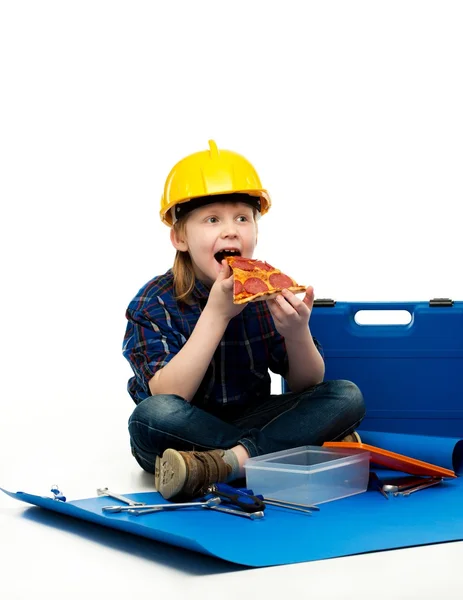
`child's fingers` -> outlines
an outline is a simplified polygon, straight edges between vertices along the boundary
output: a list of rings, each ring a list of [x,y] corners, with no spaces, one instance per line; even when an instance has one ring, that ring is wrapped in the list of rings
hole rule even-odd
[[[233,289],[234,285],[234,280],[231,268],[224,259],[221,264],[221,269],[219,273],[218,279],[222,284],[224,288],[228,290]]]
[[[293,314],[296,309],[297,313],[297,306],[301,304],[301,301],[293,294],[287,290],[283,290],[281,294],[276,297],[276,301],[284,314],[289,315]]]
[[[284,318],[284,314],[282,310],[280,305],[276,299],[270,299],[272,300],[267,300],[267,304],[271,313],[273,318],[279,321],[280,321]]]
[[[282,295],[284,298],[284,305],[282,301],[282,306],[284,306],[286,314],[292,314],[293,311],[301,315],[305,315],[305,302],[299,298],[294,294],[288,290],[284,289],[283,288]]]
[[[312,310],[314,301],[314,288],[311,286],[309,286],[306,291],[305,297],[304,297],[303,301],[309,309],[310,310]]]
[[[229,277],[229,278],[223,280],[222,286],[227,290],[230,290],[234,288],[234,282],[233,277]]]
[[[229,271],[231,270],[229,266],[225,260],[223,260],[220,264],[220,268],[218,277],[217,278],[218,280],[222,280],[226,279],[229,275]]]

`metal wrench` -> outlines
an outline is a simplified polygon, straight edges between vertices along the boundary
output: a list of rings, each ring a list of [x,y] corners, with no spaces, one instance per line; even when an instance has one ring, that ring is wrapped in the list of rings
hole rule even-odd
[[[258,511],[254,513],[247,513],[243,511],[239,510],[235,510],[227,507],[220,506],[213,504],[203,505],[203,508],[216,510],[217,511],[224,512],[233,515],[248,518],[252,520],[260,519],[264,517],[263,511]],[[157,508],[145,509],[142,508],[138,509],[131,509],[127,510],[127,512],[136,516],[140,516],[151,513],[156,512],[160,512],[161,509]]]
[[[166,510],[172,510],[187,507],[213,507],[220,504],[220,498],[215,497],[203,502],[168,503],[166,504],[155,504],[151,505],[145,504],[141,505],[121,506],[103,506],[101,511],[112,513],[127,512],[134,515],[139,516],[143,514],[148,514],[148,512],[156,512]]]
[[[205,508],[212,508],[221,503],[220,498],[214,497],[204,502],[178,503],[173,505],[169,504],[155,505],[147,505],[127,510],[127,512],[135,516],[139,516],[156,512],[159,512],[167,508],[179,508],[193,506],[201,506]],[[117,512],[115,511],[109,511],[112,512]]]
[[[233,515],[248,518],[252,520],[258,520],[264,518],[264,511],[257,511],[252,513],[248,513],[240,510],[236,510],[229,508],[221,506],[208,506],[207,508],[221,512],[227,513]]]
[[[383,483],[382,488],[384,492],[399,492],[407,490],[405,489],[413,488],[417,486],[428,482],[435,479],[423,476],[418,476],[416,477],[407,477],[400,480],[394,481],[390,483]]]
[[[146,503],[134,501],[122,495],[113,493],[107,488],[98,488],[97,491],[98,496],[107,496],[120,501],[130,506],[144,506]]]
[[[309,515],[312,515],[312,510],[310,509],[300,508],[299,506],[295,506],[291,504],[282,503],[274,501],[270,501],[266,500],[264,504],[286,509],[293,510],[305,513]]]
[[[320,511],[320,508],[318,506],[293,502],[269,497],[263,497],[265,504],[285,507],[289,508],[293,507],[297,507],[299,510],[304,508],[309,510],[307,511]]]
[[[417,491],[419,491],[438,484],[442,482],[443,478],[438,478],[423,484],[406,490],[402,492],[396,492],[395,491],[394,496],[400,495],[401,496],[408,496],[413,493]]]

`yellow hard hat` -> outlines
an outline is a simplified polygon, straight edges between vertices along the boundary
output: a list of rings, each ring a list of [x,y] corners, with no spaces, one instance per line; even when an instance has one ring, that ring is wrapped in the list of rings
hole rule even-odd
[[[196,198],[229,194],[244,194],[256,198],[258,207],[261,215],[265,214],[271,206],[271,201],[268,192],[263,188],[258,175],[253,166],[242,156],[234,152],[226,150],[219,151],[216,144],[213,140],[209,140],[209,150],[195,153],[188,156],[176,164],[168,175],[161,200],[160,218],[166,225],[171,226],[175,220],[171,210],[174,206],[188,202]]]

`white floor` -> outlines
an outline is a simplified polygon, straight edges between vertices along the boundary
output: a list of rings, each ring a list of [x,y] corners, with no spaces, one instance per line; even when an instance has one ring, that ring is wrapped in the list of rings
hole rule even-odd
[[[68,599],[150,597],[205,599],[252,598],[262,594],[267,598],[300,597],[327,599],[433,598],[437,595],[447,599],[462,598],[460,570],[463,563],[463,543],[450,543],[271,568],[249,569],[58,515],[19,502],[0,493],[0,550],[1,560],[0,597],[4,600],[59,597]],[[70,500],[94,496],[97,487],[107,486],[122,493],[152,490],[152,478],[140,470],[128,451],[125,421],[133,406],[123,393],[114,399],[114,410],[108,411],[108,400],[94,401],[93,418],[89,418],[91,403],[88,397],[81,403],[85,409],[70,415],[69,407],[77,404],[77,398],[68,399],[67,407],[59,408],[56,401],[41,414],[40,401],[34,402],[32,394],[5,416],[0,426],[0,486],[13,491],[19,490],[47,495],[51,484],[58,484]],[[70,416],[73,424],[66,434],[65,424]],[[436,506],[436,519],[440,509]]]

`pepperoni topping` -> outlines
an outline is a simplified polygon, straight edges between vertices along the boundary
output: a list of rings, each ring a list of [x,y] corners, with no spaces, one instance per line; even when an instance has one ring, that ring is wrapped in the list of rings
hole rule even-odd
[[[255,259],[249,259],[241,257],[228,257],[230,258],[229,262],[233,268],[238,268],[247,271],[251,271],[255,269],[259,269],[265,271],[275,271],[274,267],[263,261]]]
[[[256,262],[252,259],[248,259],[239,257],[230,261],[231,266],[234,268],[238,268],[245,271],[252,271],[254,268],[254,262]]]
[[[286,275],[280,273],[277,273],[270,275],[269,280],[272,286],[277,289],[281,289],[290,287],[294,285],[292,279]]]
[[[255,294],[268,291],[268,287],[266,283],[260,279],[256,277],[251,277],[245,281],[244,286],[245,291],[250,294]]]
[[[236,296],[242,293],[243,291],[243,284],[239,281],[235,279],[234,282],[234,295]]]
[[[255,260],[254,263],[255,268],[257,268],[266,271],[272,271],[276,270],[272,266],[265,262],[263,262],[259,260]]]

